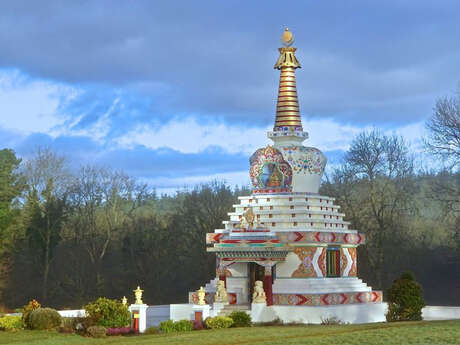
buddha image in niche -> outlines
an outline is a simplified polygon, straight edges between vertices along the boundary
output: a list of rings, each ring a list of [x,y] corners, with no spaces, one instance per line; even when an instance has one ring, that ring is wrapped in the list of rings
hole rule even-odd
[[[262,169],[262,173],[260,175],[260,179],[263,185],[269,187],[277,187],[281,186],[282,179],[282,175],[278,168],[276,164],[272,163],[269,163],[264,165]]]

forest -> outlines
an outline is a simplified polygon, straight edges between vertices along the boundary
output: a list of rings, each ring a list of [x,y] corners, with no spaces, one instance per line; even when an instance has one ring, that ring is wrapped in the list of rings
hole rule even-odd
[[[22,161],[12,149],[0,149],[0,305],[9,308],[18,308],[34,297],[43,304],[57,308],[77,308],[100,296],[114,298],[131,297],[133,289],[139,284],[145,291],[145,301],[149,304],[186,303],[188,291],[194,290],[215,277],[215,257],[205,250],[205,234],[221,227],[239,196],[251,194],[250,188],[229,186],[221,180],[177,191],[174,195],[157,195],[154,189],[136,179],[121,172],[98,166],[82,166],[79,170],[71,169],[68,159],[46,148],[38,148],[32,157]],[[411,270],[423,287],[426,302],[430,305],[460,305],[460,91],[456,96],[438,99],[432,116],[425,125],[429,134],[425,141],[425,154],[429,154],[436,166],[421,168],[418,157],[403,138],[395,134],[387,135],[375,129],[363,132],[354,138],[341,163],[328,170],[319,193],[335,197],[353,228],[365,234],[368,242],[358,248],[358,276],[369,285],[385,291],[402,272]]]

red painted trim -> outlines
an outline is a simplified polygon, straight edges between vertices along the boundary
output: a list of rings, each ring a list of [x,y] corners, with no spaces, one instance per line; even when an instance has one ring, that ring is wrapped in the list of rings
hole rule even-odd
[[[267,305],[269,306],[273,305],[273,301],[272,284],[272,276],[270,275],[265,275],[264,280],[264,290],[266,295]]]

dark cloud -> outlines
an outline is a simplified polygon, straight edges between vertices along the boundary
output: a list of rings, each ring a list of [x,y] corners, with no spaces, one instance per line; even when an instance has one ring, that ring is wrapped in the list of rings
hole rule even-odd
[[[72,167],[76,169],[80,166],[88,164],[100,166],[107,166],[117,170],[121,170],[133,176],[145,179],[190,177],[197,176],[207,176],[217,174],[230,173],[245,170],[249,168],[248,156],[241,154],[230,154],[217,147],[209,147],[201,152],[195,153],[182,153],[170,148],[149,149],[143,146],[137,146],[130,149],[118,148],[108,144],[101,144],[87,137],[75,136],[60,136],[53,138],[45,134],[35,133],[23,138],[20,142],[10,146],[21,156],[27,158],[31,155],[40,147],[49,148],[58,153],[67,157]],[[1,132],[0,138],[7,138],[7,131]]]
[[[231,122],[242,122],[260,125],[272,122],[277,84],[277,72],[271,69],[276,59],[281,31],[286,24],[291,27],[297,39],[298,56],[304,68],[297,73],[302,112],[310,117],[333,117],[338,120],[364,124],[382,122],[399,124],[417,121],[428,114],[435,98],[452,90],[459,78],[458,73],[460,25],[458,18],[460,7],[458,1],[377,2],[365,1],[293,1],[286,3],[271,1],[258,2],[236,1],[72,1],[15,1],[0,2],[0,67],[17,68],[35,77],[51,79],[79,86],[88,92],[64,110],[71,112],[76,111],[79,101],[84,116],[77,126],[84,126],[97,120],[117,97],[132,97],[126,104],[130,110],[120,109],[118,118],[142,122],[150,115],[166,120],[174,114],[195,113],[210,117],[221,117]],[[99,100],[86,109],[87,98]]]

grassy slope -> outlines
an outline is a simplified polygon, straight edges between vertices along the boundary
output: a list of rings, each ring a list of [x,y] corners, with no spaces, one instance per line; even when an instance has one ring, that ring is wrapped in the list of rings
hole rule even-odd
[[[24,331],[14,333],[0,332],[0,345],[6,344],[25,345],[53,345],[102,344],[133,345],[163,344],[174,345],[191,345],[196,344],[205,345],[256,344],[272,345],[307,344],[312,345],[323,344],[327,345],[362,344],[382,345],[411,344],[423,345],[460,344],[460,320],[455,321],[413,322],[383,324],[352,325],[334,326],[299,326],[238,328],[222,330],[210,330],[168,335],[162,335],[123,337],[108,337],[104,339],[92,339],[74,335],[58,334],[54,332]]]

